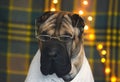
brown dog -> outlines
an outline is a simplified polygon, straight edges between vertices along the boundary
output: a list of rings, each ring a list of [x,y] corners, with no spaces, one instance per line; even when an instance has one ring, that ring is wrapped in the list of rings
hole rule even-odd
[[[66,82],[94,82],[90,68],[85,56],[83,44],[83,38],[84,22],[82,18],[79,15],[68,12],[46,12],[40,17],[36,20],[36,32],[35,30],[36,37],[39,41],[39,43],[40,49],[36,55],[33,60],[34,61],[38,64],[38,59],[40,65],[35,66],[33,63],[31,65],[28,76],[26,80],[26,82]],[[36,73],[40,73],[37,76],[38,78],[35,77],[36,75],[32,74],[31,71],[35,71],[35,69],[38,70],[39,67],[39,71],[37,71],[36,72]],[[81,72],[81,76],[78,77],[81,78],[83,79],[77,81],[76,79],[79,74],[80,76],[80,72]],[[89,74],[86,74],[88,75],[82,74],[81,70],[85,71]],[[30,81],[30,78],[34,78],[34,81]],[[46,79],[50,79],[48,78],[53,79],[50,81]],[[55,77],[59,79],[60,80],[57,80],[54,77]],[[83,69],[87,69],[88,70],[83,70]],[[85,64],[86,66],[82,65]],[[90,78],[87,80],[85,79]],[[38,80],[35,79],[40,79]],[[40,56],[38,56],[39,54]],[[51,76],[55,76],[53,77]],[[84,67],[86,68],[83,68]],[[41,78],[42,77],[44,78]],[[82,81],[83,80],[85,81]],[[39,57],[39,59],[38,58]]]

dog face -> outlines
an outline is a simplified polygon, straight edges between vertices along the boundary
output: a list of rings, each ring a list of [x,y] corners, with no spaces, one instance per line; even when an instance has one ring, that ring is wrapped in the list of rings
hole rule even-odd
[[[83,53],[82,42],[82,37],[84,26],[84,22],[82,18],[79,15],[68,12],[46,12],[40,17],[36,20],[36,38],[40,39],[39,40],[39,44],[41,52],[41,58],[40,62],[41,66],[40,68],[41,72],[45,75],[56,73],[56,74],[58,77],[62,77],[65,81],[69,81],[73,79],[76,75],[80,69],[80,67],[82,63],[83,56],[81,54]]]

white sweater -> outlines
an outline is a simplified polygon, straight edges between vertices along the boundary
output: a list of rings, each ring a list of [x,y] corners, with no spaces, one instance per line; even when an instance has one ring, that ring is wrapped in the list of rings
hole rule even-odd
[[[28,74],[26,78],[25,82],[64,82],[64,80],[63,79],[56,76],[56,74],[49,75],[45,76],[41,73],[40,68],[40,50],[38,50],[33,59],[30,66]],[[71,82],[94,82],[93,76],[88,62],[86,56],[84,56],[84,58],[82,66],[79,72],[76,76]]]

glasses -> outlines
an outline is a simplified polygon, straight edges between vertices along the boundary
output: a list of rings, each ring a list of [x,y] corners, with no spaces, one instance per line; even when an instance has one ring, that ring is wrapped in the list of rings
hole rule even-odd
[[[66,42],[73,40],[73,36],[67,35],[63,35],[55,37],[48,35],[44,35],[38,34],[38,30],[37,26],[36,22],[37,24],[37,20],[35,20],[35,37],[39,40],[44,41],[48,41],[54,39],[61,41]]]
[[[40,35],[36,36],[37,39],[43,41],[48,41],[54,39],[64,42],[67,42],[72,40],[73,38],[73,36],[66,35],[62,35],[57,37],[55,37],[48,35]]]

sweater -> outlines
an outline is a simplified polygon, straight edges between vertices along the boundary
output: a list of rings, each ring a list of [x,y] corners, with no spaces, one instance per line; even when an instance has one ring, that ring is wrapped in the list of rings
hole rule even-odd
[[[41,54],[40,56],[40,50],[38,50],[34,57],[33,58],[33,59],[30,65],[27,77],[26,76],[25,82],[65,82],[62,78],[56,77],[58,76],[54,73],[50,75],[46,75],[46,76],[41,73],[40,68],[40,58]],[[87,59],[85,55],[84,56],[83,63],[81,68],[78,73],[72,81],[69,82],[94,82],[93,76],[91,70]]]

